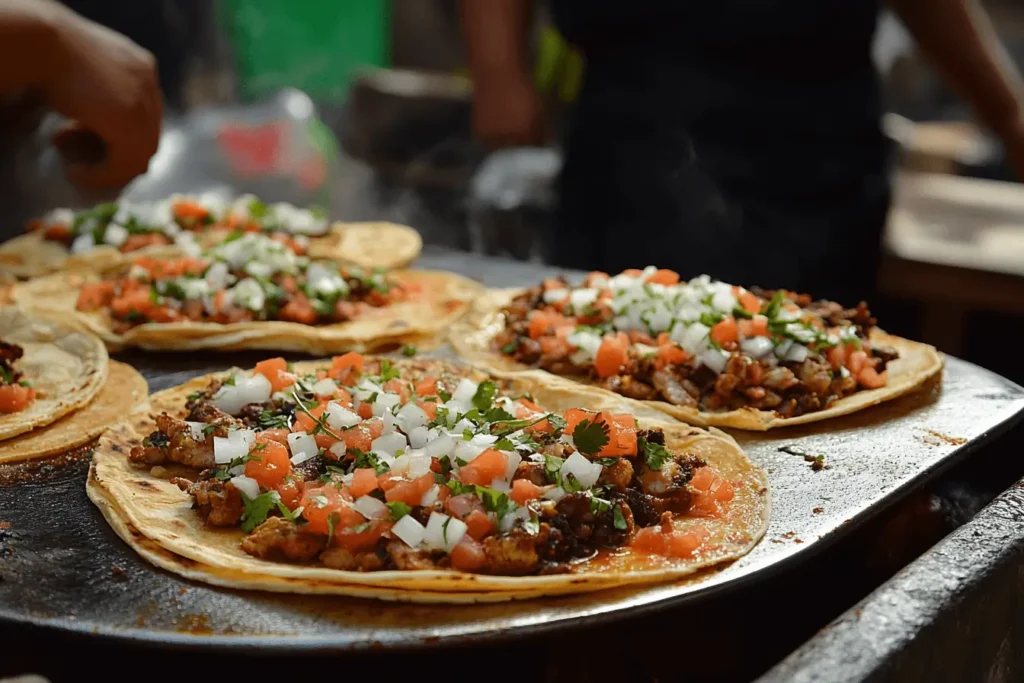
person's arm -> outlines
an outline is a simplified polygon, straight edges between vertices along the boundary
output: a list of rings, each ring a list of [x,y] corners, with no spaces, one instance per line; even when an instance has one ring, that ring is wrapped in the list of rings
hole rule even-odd
[[[460,11],[466,42],[469,67],[474,89],[473,112],[473,127],[475,136],[493,147],[540,144],[543,140],[543,111],[531,79],[527,50],[532,11],[531,0],[460,0]]]
[[[0,95],[14,95],[26,91],[38,93],[48,106],[72,121],[53,141],[61,148],[71,139],[70,133],[86,131],[99,137],[105,145],[105,157],[100,163],[70,163],[67,170],[69,178],[80,187],[91,189],[118,189],[146,170],[159,141],[163,102],[158,83],[155,60],[151,54],[123,36],[85,19],[58,3],[50,0],[1,0],[0,5]]]
[[[952,88],[972,105],[979,121],[1003,139],[1009,156],[1018,174],[1024,179],[1024,82],[1003,47],[986,12],[976,0],[889,0],[889,4],[916,40],[921,51]]]

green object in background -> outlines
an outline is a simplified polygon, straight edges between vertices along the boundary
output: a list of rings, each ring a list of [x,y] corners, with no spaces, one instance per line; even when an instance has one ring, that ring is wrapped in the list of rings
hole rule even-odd
[[[298,88],[317,100],[340,103],[346,98],[352,78],[364,67],[386,67],[390,60],[390,0],[222,0],[220,17],[224,31],[234,46],[241,98],[249,100],[265,98],[288,86]]]

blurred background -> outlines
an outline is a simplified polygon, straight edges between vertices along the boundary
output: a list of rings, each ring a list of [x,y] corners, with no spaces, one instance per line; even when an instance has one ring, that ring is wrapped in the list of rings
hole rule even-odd
[[[329,206],[333,218],[391,220],[419,229],[429,249],[449,249],[544,263],[547,238],[554,231],[555,182],[562,159],[558,131],[579,90],[585,64],[559,36],[540,2],[530,36],[535,83],[547,103],[548,146],[489,153],[472,140],[470,129],[471,88],[456,0],[158,0],[130,3],[113,0],[67,0],[72,9],[125,34],[156,55],[168,109],[161,145],[148,174],[128,188],[127,195],[142,198],[209,189],[255,193],[267,200]],[[895,202],[889,223],[881,280],[883,324],[892,331],[919,338],[1024,382],[1024,363],[1014,354],[986,354],[987,332],[995,324],[1013,335],[1024,311],[1024,187],[1014,182],[999,143],[972,124],[968,110],[927,67],[899,23],[885,15],[876,37],[874,59],[885,80],[886,130],[901,149]],[[63,180],[59,157],[48,145],[45,125],[35,137],[13,140],[15,164],[6,170],[3,229],[8,237],[21,230],[25,220],[53,206],[84,203]],[[1016,63],[1024,63],[1024,2],[988,0],[984,3]]]

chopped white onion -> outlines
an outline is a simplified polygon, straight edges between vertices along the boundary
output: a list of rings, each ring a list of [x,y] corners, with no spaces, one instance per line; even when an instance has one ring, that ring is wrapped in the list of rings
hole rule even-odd
[[[336,430],[345,429],[353,427],[362,421],[358,415],[337,403],[332,401],[328,403],[324,411],[324,417],[329,427]]]
[[[578,452],[574,452],[563,463],[560,471],[563,477],[567,477],[571,474],[584,489],[589,489],[597,483],[603,469],[601,465],[588,460]]]
[[[400,428],[408,434],[415,429],[425,426],[429,420],[428,414],[414,403],[410,402],[401,407],[397,415]]]
[[[109,245],[119,247],[126,241],[129,235],[128,230],[122,226],[112,223],[106,227],[104,235],[104,242]]]
[[[383,428],[382,433],[387,434],[395,432],[399,425],[397,417],[390,411],[384,411],[382,415]]]
[[[459,542],[468,530],[466,524],[462,521],[437,512],[432,512],[428,520],[423,539],[428,546],[450,552]]]
[[[385,453],[393,456],[400,449],[406,449],[408,446],[405,436],[397,432],[383,435],[372,441],[371,450],[375,453]]]
[[[757,336],[745,339],[740,342],[740,348],[746,354],[758,360],[771,352],[773,348],[773,343],[770,338],[762,336]]]
[[[427,444],[430,437],[430,433],[426,426],[419,426],[408,431],[408,439],[412,448],[424,448]]]
[[[462,378],[459,383],[455,391],[452,395],[452,401],[456,403],[468,406],[472,404],[472,400],[475,395],[478,388],[478,384],[466,378]]]
[[[190,429],[192,438],[197,441],[204,441],[206,436],[203,431],[205,423],[200,422],[186,421],[186,423]]]
[[[789,339],[784,339],[776,345],[774,351],[776,356],[781,359],[785,357],[794,342]]]
[[[248,454],[249,450],[255,441],[255,433],[251,430],[236,430],[228,433],[228,437],[214,437],[214,456],[216,464],[226,464],[235,459],[243,457]]]
[[[507,468],[505,478],[506,480],[511,481],[515,473],[523,459],[515,450],[506,452],[507,464]]]
[[[331,445],[328,451],[339,459],[346,455],[347,449],[347,445],[344,441],[340,441]]]
[[[559,501],[567,494],[561,487],[556,486],[544,492],[541,496],[544,499],[553,501],[557,503]]]
[[[713,348],[709,348],[699,356],[699,360],[716,374],[720,374],[724,369],[729,356],[727,352]]]
[[[230,480],[234,487],[251,499],[258,497],[260,494],[260,487],[256,480],[246,476],[234,476]]]
[[[78,254],[92,250],[96,246],[92,232],[88,232],[78,236],[72,243],[71,248],[71,253]]]
[[[427,491],[421,498],[420,505],[424,507],[431,507],[437,502],[439,494],[439,486],[435,484],[432,488]]]
[[[314,437],[303,431],[291,433],[287,435],[287,442],[291,451],[293,458],[301,458],[300,462],[307,460],[317,454],[319,450]]]
[[[563,288],[557,288],[555,289],[550,289],[545,291],[542,296],[545,303],[551,304],[559,302],[563,300],[570,295],[570,290]]]
[[[378,499],[368,495],[364,495],[354,501],[351,507],[368,519],[380,519],[388,516],[389,512],[387,506]]]
[[[338,387],[334,380],[327,377],[316,382],[312,387],[313,393],[318,397],[332,396],[336,392]]]
[[[443,433],[427,443],[424,447],[424,453],[433,458],[440,458],[450,453],[455,444],[455,440],[448,434]]]
[[[428,473],[431,469],[432,459],[421,451],[415,452],[411,451],[407,454],[409,459],[408,475],[412,478],[420,477]]]
[[[391,533],[409,546],[414,548],[419,546],[424,539],[425,533],[425,528],[415,519],[410,515],[405,515],[391,527]]]
[[[379,392],[373,404],[373,414],[378,417],[382,416],[386,411],[390,411],[393,406],[397,405],[401,402],[400,395],[388,392]]]
[[[789,362],[801,363],[806,360],[809,354],[809,351],[807,347],[801,344],[794,343],[787,352],[783,360]]]
[[[270,382],[263,374],[257,373],[251,376],[235,375],[235,385],[222,385],[214,395],[211,400],[215,407],[231,415],[237,415],[244,406],[253,403],[262,403],[269,400],[272,392]]]
[[[507,493],[511,491],[511,487],[509,483],[503,478],[496,478],[490,482],[489,487],[499,492],[503,493]]]

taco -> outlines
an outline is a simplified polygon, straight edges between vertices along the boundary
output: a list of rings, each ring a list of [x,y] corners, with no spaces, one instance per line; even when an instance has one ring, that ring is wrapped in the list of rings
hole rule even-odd
[[[59,270],[81,268],[104,270],[127,263],[140,254],[157,257],[196,256],[201,249],[215,246],[237,232],[266,234],[302,255],[368,268],[399,268],[415,260],[422,248],[422,240],[416,231],[408,227],[389,223],[330,223],[322,213],[298,208],[285,203],[267,205],[249,194],[229,205],[214,195],[188,196],[176,195],[165,200],[154,202],[125,202],[102,204],[85,211],[57,209],[30,224],[28,233],[0,245],[0,271],[22,278],[35,277]]]
[[[466,312],[482,287],[454,274],[424,271],[368,271],[302,257],[268,236],[245,233],[212,249],[199,258],[172,258],[136,257],[131,265],[99,273],[88,271],[59,273],[12,287],[12,297],[23,305],[74,316],[114,348],[129,346],[166,350],[266,348],[324,354],[347,349],[368,349],[410,343],[430,345],[431,339]]]
[[[5,306],[0,309],[0,440],[9,439],[52,423],[91,402],[104,386],[108,371],[108,354],[102,342],[92,335],[63,323],[30,314],[14,306]]]
[[[93,400],[48,425],[39,427],[15,437],[0,441],[0,463],[12,462],[45,457],[65,452],[83,445],[97,438],[108,426],[124,417],[145,401],[148,394],[146,380],[129,365],[109,360],[109,369],[105,384]]]
[[[767,478],[727,435],[621,412],[620,397],[595,396],[571,382],[534,372],[497,380],[478,370],[429,359],[392,361],[350,353],[325,361],[288,364],[281,357],[262,361],[252,371],[234,370],[200,378],[152,396],[150,404],[110,430],[99,441],[86,487],[125,541],[140,548],[134,533],[184,561],[176,564],[140,549],[144,556],[173,571],[213,583],[281,591],[321,592],[438,602],[497,599],[589,591],[618,585],[672,580],[735,559],[748,552],[764,534],[769,507]]]
[[[593,272],[577,286],[559,277],[525,290],[492,291],[477,301],[472,313],[452,329],[450,340],[460,355],[500,373],[536,368],[650,405],[690,424],[757,430],[807,423],[847,414],[913,391],[942,371],[943,359],[933,347],[883,333],[863,302],[853,309],[784,290],[745,289],[701,276],[683,284],[676,273],[651,267],[614,276]]]

